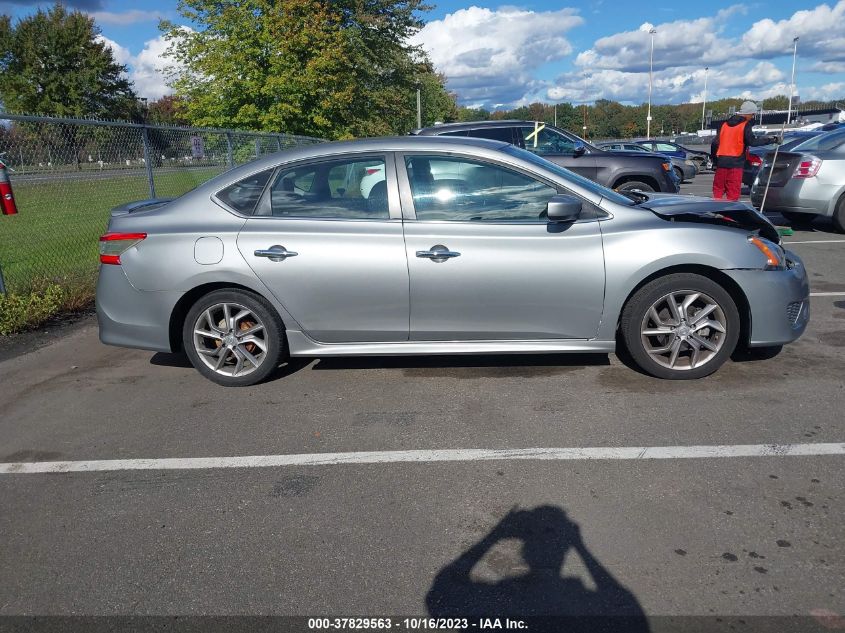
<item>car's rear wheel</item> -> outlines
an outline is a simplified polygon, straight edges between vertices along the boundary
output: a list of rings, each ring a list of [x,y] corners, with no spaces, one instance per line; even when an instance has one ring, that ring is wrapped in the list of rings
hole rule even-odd
[[[659,278],[645,285],[634,294],[624,308],[620,326],[622,337],[630,356],[643,371],[656,377],[667,379],[695,379],[714,373],[732,354],[739,338],[740,324],[739,311],[729,293],[718,284],[700,275],[688,273],[678,273]]]
[[[812,223],[816,216],[815,214],[802,213],[798,212],[780,211],[781,215],[791,224],[801,226],[806,226]]]
[[[845,233],[845,195],[843,195],[838,202],[832,218],[834,227],[839,233]]]
[[[637,181],[628,181],[614,187],[616,191],[634,191],[653,192],[656,190],[649,185],[643,182]]]
[[[183,329],[183,346],[193,366],[208,379],[225,386],[246,386],[255,384],[263,380],[278,367],[285,349],[284,329],[281,320],[275,310],[262,297],[247,291],[234,289],[214,291],[199,299],[187,314]]]

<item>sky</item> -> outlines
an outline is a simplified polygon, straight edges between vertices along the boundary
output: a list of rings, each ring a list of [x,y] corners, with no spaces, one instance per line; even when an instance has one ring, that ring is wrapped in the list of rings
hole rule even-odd
[[[654,35],[652,103],[702,102],[706,83],[707,101],[727,96],[756,100],[790,92],[794,37],[799,37],[796,73],[796,93],[804,100],[845,98],[845,0],[824,3],[771,0],[738,4],[731,0],[695,3],[660,0],[594,0],[578,3],[541,1],[501,4],[479,0],[442,0],[424,16],[427,25],[412,40],[428,52],[437,69],[447,76],[449,90],[456,92],[462,105],[492,109],[513,107],[535,101],[585,103],[601,98],[636,104],[647,102],[651,29],[657,29]],[[176,10],[176,0],[148,0],[143,4],[116,0],[65,0],[65,4],[90,13],[102,29],[102,36],[120,62],[126,64],[139,96],[153,100],[170,92],[161,69],[169,62],[164,57],[167,46],[156,26],[162,18],[190,27]],[[31,0],[0,0],[0,12],[19,17],[50,4]]]

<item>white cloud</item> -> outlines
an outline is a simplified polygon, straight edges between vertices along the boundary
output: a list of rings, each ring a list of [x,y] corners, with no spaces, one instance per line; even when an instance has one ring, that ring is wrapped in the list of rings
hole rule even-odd
[[[603,69],[588,74],[586,92],[582,73],[570,73],[561,75],[542,97],[557,101],[570,101],[574,103],[592,102],[598,99],[608,99],[630,103],[644,103],[648,94],[648,74]],[[719,68],[709,69],[707,100],[730,96],[759,99],[774,94],[788,93],[788,83],[784,83],[784,73],[767,60],[751,66],[740,62],[730,62]],[[704,69],[669,68],[653,72],[653,84],[652,103],[680,103],[701,101],[703,95]]]
[[[637,30],[621,32],[598,39],[591,48],[578,54],[575,64],[586,69],[608,69],[632,72],[648,72],[651,49],[651,29],[655,28],[653,67],[657,70],[675,67],[717,65],[728,61],[738,53],[731,48],[731,43],[720,34],[731,16],[745,11],[744,7],[737,5],[720,11],[714,16],[688,20],[678,20],[655,25],[649,22],[643,23]]]
[[[841,0],[832,8],[826,4],[822,4],[810,10],[797,11],[788,19],[776,22],[767,18],[754,23],[750,29],[742,36],[742,46],[748,55],[758,58],[770,58],[793,53],[793,37],[800,37],[798,48],[800,54],[818,58],[824,61],[845,61],[845,0]]]
[[[841,98],[845,91],[845,81],[841,82],[832,82],[823,85],[802,90],[800,96],[803,101],[813,100],[830,101],[834,99]]]
[[[124,65],[129,64],[132,59],[132,55],[128,48],[122,46],[113,40],[112,40],[101,35],[98,35],[95,40],[104,44],[107,48],[111,49],[114,58],[117,63]]]
[[[420,45],[427,51],[438,70],[446,74],[450,89],[456,90],[462,99],[489,102],[493,101],[515,102],[529,92],[536,83],[530,74],[544,63],[562,59],[572,52],[572,47],[566,36],[567,31],[584,23],[583,19],[572,9],[538,12],[512,7],[501,7],[496,10],[472,6],[447,15],[442,19],[429,22],[413,39],[412,43]]]
[[[168,49],[170,45],[163,35],[144,42],[144,47],[138,55],[132,55],[129,49],[103,36],[97,38],[111,49],[117,62],[129,66],[128,78],[133,82],[135,90],[139,97],[155,100],[173,92],[167,84],[170,74],[167,69],[175,65],[175,61],[166,55]],[[181,27],[189,31],[189,27]]]
[[[103,24],[124,26],[141,22],[157,21],[163,19],[164,15],[158,11],[147,11],[135,9],[123,12],[96,11],[90,13],[97,23]]]

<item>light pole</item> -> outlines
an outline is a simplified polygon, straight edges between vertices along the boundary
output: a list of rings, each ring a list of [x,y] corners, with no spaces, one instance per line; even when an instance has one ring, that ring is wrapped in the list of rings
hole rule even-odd
[[[651,115],[651,100],[652,94],[653,70],[654,35],[658,32],[655,28],[652,28],[648,31],[651,36],[651,50],[650,54],[649,77],[648,105],[647,122],[647,132],[646,137],[650,139],[650,126],[652,118]]]
[[[583,110],[584,119],[582,131],[583,131],[583,138],[587,139],[587,80],[588,76],[586,70],[583,74],[584,82],[584,90],[583,94],[584,104],[584,112]]]
[[[788,108],[787,125],[789,125],[791,121],[791,116],[792,106],[795,88],[795,74],[797,51],[797,44],[800,37],[794,37],[793,42],[794,46],[793,57],[792,73],[790,95],[789,103]]]
[[[704,130],[705,124],[705,116],[707,83],[707,76],[709,67],[705,67],[704,84],[703,98],[701,126],[701,130]]]
[[[418,129],[422,127],[421,120],[422,122],[421,113],[421,91],[419,87],[417,87],[416,92],[417,117],[417,127]]]

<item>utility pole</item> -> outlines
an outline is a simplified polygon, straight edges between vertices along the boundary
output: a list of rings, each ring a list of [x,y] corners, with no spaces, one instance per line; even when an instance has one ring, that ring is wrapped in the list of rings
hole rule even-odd
[[[554,107],[554,126],[557,127],[557,105],[555,102]]]
[[[417,127],[418,129],[422,127],[421,108],[421,92],[419,86],[416,90],[417,114]]]
[[[794,47],[793,56],[792,73],[790,95],[788,109],[788,114],[786,124],[789,125],[791,121],[792,106],[795,89],[795,74],[797,51],[797,44],[799,39],[796,35],[793,40]]]
[[[584,90],[583,94],[584,104],[583,114],[584,118],[582,132],[583,130],[583,138],[586,139],[587,137],[587,80],[588,76],[586,72],[583,73],[584,81]]]
[[[653,63],[654,41],[654,36],[657,32],[656,28],[652,28],[648,31],[651,36],[651,50],[650,54],[649,77],[648,103],[647,124],[647,138],[651,138],[650,131],[651,119],[652,121],[651,112],[651,103],[653,79]]]
[[[705,122],[705,113],[707,93],[707,76],[709,67],[705,67],[704,84],[703,98],[701,126],[700,130],[704,130]]]

